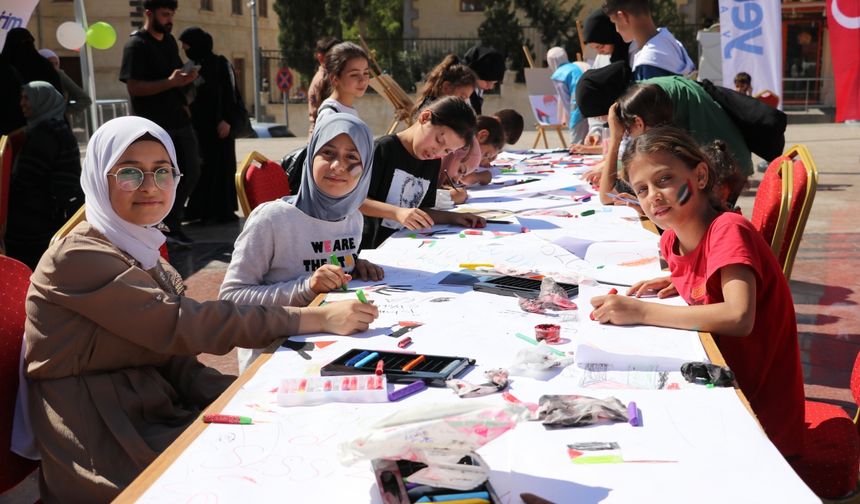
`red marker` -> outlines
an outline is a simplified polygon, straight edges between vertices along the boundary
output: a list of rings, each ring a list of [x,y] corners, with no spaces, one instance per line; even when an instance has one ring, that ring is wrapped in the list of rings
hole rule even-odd
[[[405,348],[413,343],[411,337],[405,337],[396,344],[400,348]]]
[[[377,375],[381,375],[383,374],[384,362],[381,358],[377,363],[375,370],[375,374]]]
[[[612,288],[608,291],[607,295],[617,295],[618,293],[617,289],[616,288]],[[590,319],[594,321],[595,320],[596,320],[594,313],[594,311],[593,310],[590,314]]]
[[[482,235],[482,231],[478,230],[475,230],[469,229],[464,231],[464,234],[469,235],[475,236]]]
[[[205,423],[234,424],[243,424],[241,425],[254,424],[250,417],[234,415],[216,414],[204,414],[203,419]]]

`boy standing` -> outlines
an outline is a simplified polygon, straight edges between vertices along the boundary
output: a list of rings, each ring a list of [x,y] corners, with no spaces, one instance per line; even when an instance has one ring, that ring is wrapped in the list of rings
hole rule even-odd
[[[603,10],[615,25],[616,30],[625,42],[632,42],[630,46],[630,60],[634,80],[638,81],[654,77],[677,75],[686,76],[695,70],[695,66],[684,48],[666,28],[657,28],[651,16],[648,0],[605,0]]]

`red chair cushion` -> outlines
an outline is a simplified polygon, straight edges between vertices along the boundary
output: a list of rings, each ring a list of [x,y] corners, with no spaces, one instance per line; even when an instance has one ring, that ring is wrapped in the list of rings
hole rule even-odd
[[[28,288],[31,272],[27,266],[11,258],[0,256],[0,381],[3,385],[0,389],[0,447],[0,488],[0,494],[15,486],[37,467],[37,462],[20,457],[9,450],[18,382],[19,359],[24,331],[25,311],[25,299]]]
[[[271,161],[267,161],[258,166],[252,164],[245,173],[245,178],[244,182],[246,195],[251,209],[252,210],[262,203],[290,195],[290,190],[288,178],[280,164]]]
[[[778,218],[781,201],[782,185],[782,180],[778,172],[781,162],[788,159],[783,155],[771,161],[758,188],[752,213],[750,219],[753,225],[761,234],[768,244],[772,243]]]
[[[802,457],[791,462],[795,470],[816,495],[823,498],[839,498],[851,492],[857,485],[860,466],[860,438],[853,422],[842,408],[830,404],[811,401],[806,401],[804,448]]]

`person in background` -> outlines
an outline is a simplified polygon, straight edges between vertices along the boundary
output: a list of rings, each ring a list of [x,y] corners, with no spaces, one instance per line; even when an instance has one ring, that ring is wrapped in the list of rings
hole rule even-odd
[[[164,221],[168,229],[165,233],[169,246],[190,247],[192,240],[183,232],[182,222],[186,200],[196,185],[200,175],[200,164],[197,139],[191,122],[190,111],[183,89],[194,82],[199,73],[196,67],[187,72],[182,70],[183,64],[178,52],[177,42],[171,34],[175,12],[178,4],[176,0],[144,0],[144,23],[142,28],[132,33],[124,48],[119,80],[125,83],[130,98],[132,113],[151,120],[168,131],[175,146],[179,164],[183,171],[183,179],[177,190],[177,196],[170,214]]]
[[[12,28],[7,33],[4,45],[0,56],[14,67],[22,85],[34,81],[42,81],[50,83],[59,93],[63,94],[63,88],[58,73],[50,63],[40,55],[35,46],[35,40],[33,36],[26,28]]]
[[[625,42],[631,42],[631,66],[634,80],[638,81],[654,77],[674,75],[689,75],[696,69],[684,46],[664,27],[659,29],[653,21],[648,0],[606,0],[603,5],[603,10],[615,25],[617,31]]]
[[[364,95],[368,87],[370,78],[369,59],[367,53],[359,46],[351,42],[343,42],[332,47],[326,54],[324,62],[327,84],[331,91],[330,95],[321,103],[317,112],[317,122],[326,114],[341,112],[359,117],[357,111],[354,107],[354,100]]]
[[[456,97],[451,96],[437,99],[419,113],[414,123],[399,133],[380,137],[375,143],[372,173],[367,199],[361,207],[361,211],[365,216],[364,235],[362,241],[362,248],[375,248],[400,228],[417,229],[429,228],[436,223],[468,227],[485,227],[485,219],[472,214],[435,210],[437,182],[439,175],[441,158],[471,142],[476,122],[475,114],[466,102]]]
[[[456,55],[449,54],[427,74],[424,84],[419,93],[414,113],[418,112],[437,99],[446,96],[456,96],[468,102],[470,98],[477,88],[478,77],[474,71],[463,63]]]
[[[319,65],[317,70],[312,79],[307,91],[309,125],[308,138],[312,135],[319,107],[324,99],[326,99],[330,91],[325,74],[325,56],[330,49],[342,41],[334,37],[326,37],[317,40],[314,56]]]
[[[495,174],[490,165],[505,145],[505,134],[500,121],[496,116],[477,116],[475,131],[475,139],[478,143],[480,157],[474,160],[465,158],[459,165],[446,165],[444,157],[442,165],[442,172],[447,171],[450,175],[449,183],[454,182],[466,185],[466,186],[476,184],[485,185],[489,184]],[[463,202],[454,199],[455,204]],[[440,176],[440,186],[444,184]],[[452,192],[452,199],[456,195]]]
[[[59,58],[55,52],[47,48],[39,49],[39,54],[49,61],[58,73],[66,102],[66,109],[67,113],[81,112],[86,110],[92,105],[92,98],[60,68],[60,62]]]
[[[79,179],[81,174],[80,153],[77,141],[64,117],[66,105],[63,97],[51,84],[41,81],[33,81],[23,87],[20,95],[21,107],[27,120],[26,139],[16,157],[10,180],[9,208],[6,237],[7,253],[33,269],[49,245],[51,239],[56,232],[84,203]]]
[[[601,68],[615,61],[629,61],[629,43],[622,39],[608,15],[601,9],[597,9],[588,16],[583,24],[583,41],[598,53],[591,68]]]
[[[739,72],[734,79],[735,90],[739,93],[752,97],[751,75],[745,72]]]
[[[201,160],[200,178],[189,198],[185,214],[187,220],[200,219],[204,222],[211,221],[222,223],[236,221],[237,199],[234,179],[236,170],[235,137],[232,133],[230,120],[236,107],[234,88],[230,65],[225,56],[213,54],[213,36],[198,27],[189,27],[178,36],[187,57],[200,67],[198,79],[193,83],[196,87],[196,96],[190,107],[192,123],[198,143]]]
[[[8,135],[22,129],[26,124],[26,119],[23,115],[20,105],[21,99],[21,88],[22,84],[17,71],[7,60],[6,56],[0,56],[0,109],[4,112],[0,114],[0,135]],[[0,243],[0,249],[2,249],[2,243]]]
[[[584,72],[588,70],[588,64],[581,62],[571,63],[565,50],[560,47],[553,47],[547,53],[547,60],[549,68],[553,71],[551,78],[556,91],[559,112],[558,117],[559,123],[567,125],[571,133],[571,143],[577,144],[583,141],[588,133],[589,129],[587,120],[580,112],[576,102],[575,93],[576,85]]]
[[[475,72],[478,78],[476,82],[476,90],[471,94],[469,102],[477,115],[482,115],[483,94],[486,91],[493,89],[497,84],[502,82],[506,68],[504,55],[495,49],[476,45],[469,49],[464,55],[463,60],[467,66]]]
[[[154,226],[170,212],[180,174],[171,139],[164,129],[144,118],[129,115],[106,122],[94,134],[88,143],[81,181],[85,195],[87,219],[49,249],[35,269],[27,296],[23,362],[27,393],[19,395],[19,403],[28,405],[31,437],[15,436],[12,448],[17,453],[31,441],[41,457],[40,488],[42,502],[111,502],[161,453],[235,380],[197,361],[199,353],[225,354],[236,346],[265,347],[281,337],[319,332],[345,335],[365,331],[378,314],[375,305],[352,301],[330,303],[320,307],[239,306],[227,301],[198,302],[185,296],[182,277],[158,253],[166,238]],[[22,432],[23,422],[16,421],[15,432]]]

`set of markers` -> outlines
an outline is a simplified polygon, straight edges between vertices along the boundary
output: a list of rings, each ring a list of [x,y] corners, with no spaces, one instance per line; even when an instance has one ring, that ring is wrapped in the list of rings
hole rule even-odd
[[[277,393],[277,403],[282,406],[309,405],[331,402],[388,402],[387,383],[387,377],[383,374],[363,375],[321,376],[283,379]]]

